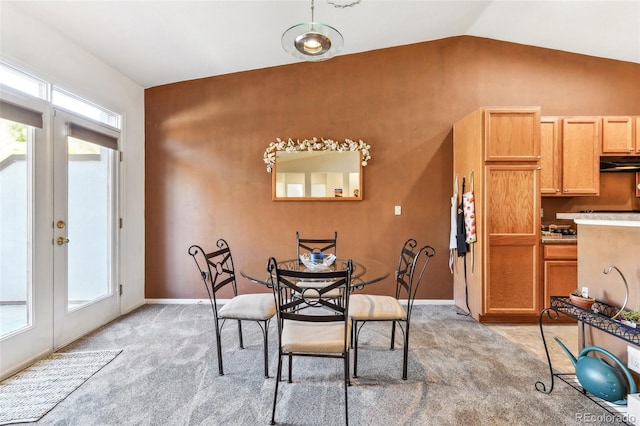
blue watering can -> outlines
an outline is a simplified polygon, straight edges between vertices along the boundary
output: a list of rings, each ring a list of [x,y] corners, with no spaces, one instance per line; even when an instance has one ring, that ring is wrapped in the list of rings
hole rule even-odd
[[[595,346],[588,346],[581,350],[577,360],[564,344],[556,337],[554,338],[574,364],[577,379],[585,390],[602,399],[618,405],[627,405],[626,398],[627,393],[637,393],[636,384],[632,377],[630,372],[621,360],[605,349]],[[626,381],[620,371],[600,358],[586,355],[591,352],[597,352],[603,354],[612,360],[622,371],[626,377]]]

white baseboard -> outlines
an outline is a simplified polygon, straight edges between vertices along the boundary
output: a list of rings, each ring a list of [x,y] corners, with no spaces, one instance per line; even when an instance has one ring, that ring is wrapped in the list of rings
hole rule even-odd
[[[146,299],[146,304],[208,304],[210,303],[208,299]],[[414,305],[454,305],[454,300],[450,299],[414,299]],[[216,299],[219,303],[223,304],[229,300],[227,299]]]
[[[210,303],[209,299],[146,299],[146,304],[204,304],[204,303],[208,304]],[[221,303],[225,303],[228,299],[217,299],[217,301]]]
[[[414,301],[414,305],[452,305],[454,304],[454,300],[452,299],[415,299]]]

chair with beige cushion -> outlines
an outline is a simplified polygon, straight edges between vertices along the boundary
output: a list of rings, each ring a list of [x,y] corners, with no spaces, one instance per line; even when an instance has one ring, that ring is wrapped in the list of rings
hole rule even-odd
[[[391,350],[394,350],[396,325],[397,323],[404,335],[403,361],[403,371],[402,376],[403,380],[407,380],[407,370],[410,323],[412,309],[416,293],[430,259],[435,255],[435,250],[430,246],[425,246],[416,251],[417,243],[414,239],[410,239],[405,242],[400,254],[396,276],[396,287],[395,296],[359,294],[352,294],[350,298],[350,307],[349,314],[352,321],[353,333],[353,376],[357,378],[358,340],[361,329],[368,322],[391,322]]]
[[[243,294],[238,294],[234,265],[230,249],[225,239],[219,239],[216,244],[218,249],[207,254],[199,245],[192,245],[187,252],[193,257],[208,294],[213,312],[216,335],[216,342],[219,374],[224,375],[221,342],[221,332],[226,320],[237,320],[240,348],[244,349],[242,330],[242,321],[252,321],[258,324],[263,334],[264,368],[264,375],[268,378],[268,335],[269,321],[276,313],[276,309],[273,294],[269,293]],[[232,297],[223,303],[217,298],[217,292],[226,287],[232,291]]]
[[[344,364],[344,389],[345,423],[348,424],[348,396],[347,391],[349,384],[349,350],[350,322],[348,316],[352,261],[346,261],[346,268],[337,271],[315,272],[292,270],[279,267],[277,261],[271,257],[268,262],[268,270],[272,280],[272,287],[277,303],[278,344],[278,361],[271,424],[275,424],[275,416],[280,379],[282,371],[282,358],[288,356],[289,383],[291,383],[293,357],[317,357],[342,359]],[[326,285],[318,288],[303,288],[298,286],[298,281],[307,281],[312,279],[325,281]],[[328,293],[339,288],[341,298],[327,297]],[[335,423],[337,422],[328,420],[324,423]]]

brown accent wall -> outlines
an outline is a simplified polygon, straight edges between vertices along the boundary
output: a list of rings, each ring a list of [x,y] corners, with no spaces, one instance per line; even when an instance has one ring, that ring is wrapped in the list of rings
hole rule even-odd
[[[466,36],[338,57],[323,63],[302,63],[152,87],[145,91],[146,137],[146,298],[200,298],[207,297],[187,249],[193,242],[212,249],[217,238],[225,237],[233,250],[238,271],[250,261],[295,256],[295,231],[308,236],[327,236],[338,230],[338,255],[381,259],[394,271],[400,247],[409,236],[435,247],[437,254],[417,298],[452,299],[452,277],[448,268],[449,217],[452,188],[452,123],[481,106],[541,106],[543,115],[640,115],[640,65]],[[263,151],[275,137],[301,139],[313,137],[362,139],[371,145],[372,159],[364,170],[363,202],[275,202],[271,200],[271,177],[262,163]],[[366,288],[370,293],[391,294],[392,280]],[[240,291],[268,291],[240,278]],[[394,205],[402,205],[402,216],[394,216]]]

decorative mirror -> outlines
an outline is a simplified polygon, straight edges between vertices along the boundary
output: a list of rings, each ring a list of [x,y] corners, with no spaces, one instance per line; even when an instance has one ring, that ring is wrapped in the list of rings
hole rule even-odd
[[[341,143],[332,140],[315,138],[310,140],[294,141],[290,139],[286,142],[278,139],[270,144],[264,154],[264,161],[267,166],[267,171],[272,173],[272,200],[362,200],[362,170],[370,158],[369,150],[370,146],[361,141],[355,142],[348,139]]]

